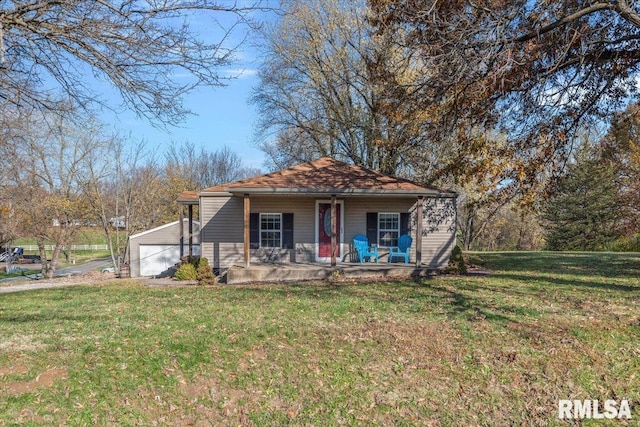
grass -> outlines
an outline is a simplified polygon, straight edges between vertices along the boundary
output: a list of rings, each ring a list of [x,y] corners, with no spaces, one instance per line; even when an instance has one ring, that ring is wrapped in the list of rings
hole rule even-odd
[[[582,425],[634,425],[640,417],[640,254],[529,253],[473,253],[472,261],[494,271],[488,276],[442,277],[421,281],[365,283],[340,282],[282,285],[148,288],[134,281],[119,281],[62,289],[1,295],[0,318],[0,425],[153,425],[343,425],[578,425],[557,419],[558,399],[631,399],[633,420],[584,420]]]
[[[81,245],[92,245],[107,244],[108,242],[104,233],[100,227],[81,227],[79,230],[72,244]],[[13,247],[19,246],[36,245],[37,243],[36,238],[21,238],[15,240],[12,244]]]
[[[89,250],[87,251],[74,251],[72,254],[72,259],[77,263],[82,263],[91,261],[99,259],[110,258],[110,251],[94,250]],[[73,264],[66,263],[66,259],[63,254],[59,260],[60,268],[68,266],[73,265]]]

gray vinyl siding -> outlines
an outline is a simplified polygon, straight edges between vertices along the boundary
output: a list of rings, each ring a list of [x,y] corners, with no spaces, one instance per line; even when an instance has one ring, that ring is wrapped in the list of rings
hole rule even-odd
[[[449,260],[452,250],[455,245],[456,225],[456,203],[455,198],[426,198],[423,205],[422,265],[434,268],[441,268],[446,266]],[[412,223],[415,223],[415,208],[412,217]],[[413,233],[415,234],[415,229],[412,224]]]
[[[366,235],[366,212],[403,213],[409,212],[415,205],[416,199],[410,198],[378,198],[354,198],[345,200],[345,239],[350,243],[357,234],[362,234]]]
[[[135,235],[130,238],[129,245],[129,258],[131,277],[140,277],[140,245],[180,245],[180,230],[179,223],[176,222],[150,230]],[[193,244],[197,246],[200,242],[200,231],[199,224],[194,221],[193,228]],[[184,219],[183,226],[185,253],[188,251],[188,219]]]
[[[233,265],[242,265],[244,261],[243,218],[244,200],[239,197],[201,197],[201,203],[202,207],[201,220],[204,225],[202,232],[203,244],[203,255],[213,261],[212,265],[216,268],[227,268]],[[294,238],[295,250],[273,249],[263,249],[251,250],[251,262],[257,262],[272,261],[276,260],[280,262],[313,262],[315,243],[314,219],[315,205],[315,199],[304,197],[273,197],[251,196],[250,201],[250,213],[294,213]]]
[[[276,261],[285,263],[290,262],[315,262],[315,231],[314,227],[315,199],[308,197],[290,197],[282,196],[278,197],[258,196],[252,196],[250,208],[252,213],[293,213],[294,230],[293,234],[294,250],[263,248],[251,251],[251,262],[263,262]]]
[[[455,242],[455,228],[456,222],[455,199],[451,198],[424,199],[423,213],[422,265],[437,268],[445,267]],[[411,213],[410,234],[413,239],[413,243],[410,254],[410,261],[416,263],[416,210],[417,200],[413,198],[353,198],[345,200],[345,240],[350,242],[356,234],[366,234],[366,212],[375,212],[400,213],[407,212]],[[388,251],[384,248],[380,248],[380,254],[385,255]],[[386,256],[381,256],[381,262],[387,262]]]
[[[214,268],[229,267],[243,262],[243,202],[242,198],[228,196],[230,197],[200,197],[201,212],[200,216],[202,227],[202,256],[208,258],[209,262]]]
[[[202,231],[202,255],[209,259],[214,268],[225,268],[243,264],[244,243],[243,238],[243,198],[230,196],[206,196],[200,198]],[[315,217],[317,200],[329,200],[325,197],[293,196],[250,196],[250,212],[255,213],[294,213],[294,250],[278,249],[256,249],[251,251],[251,262],[314,262],[316,242]],[[423,231],[422,264],[426,266],[439,267],[446,265],[454,242],[455,232],[455,199],[425,199],[423,214]],[[415,215],[417,198],[375,197],[338,197],[338,201],[343,201],[344,213],[343,255],[349,252],[353,237],[357,234],[366,234],[366,212],[412,212],[411,231],[415,246],[416,219]],[[415,262],[416,252],[414,247],[411,252],[411,261]],[[384,256],[380,261],[387,262]],[[380,253],[387,253],[383,248]]]

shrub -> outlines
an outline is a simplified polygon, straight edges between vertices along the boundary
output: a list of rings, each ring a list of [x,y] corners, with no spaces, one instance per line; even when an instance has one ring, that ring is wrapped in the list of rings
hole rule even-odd
[[[174,276],[177,280],[183,281],[188,280],[196,280],[197,276],[196,270],[193,264],[189,263],[182,263],[177,270]]]
[[[609,247],[608,249],[615,252],[640,252],[640,233],[638,233],[633,236],[624,236],[620,238]]]
[[[217,279],[214,274],[208,263],[208,258],[199,258],[198,266],[197,271],[197,280],[199,285],[213,285],[217,283]]]
[[[459,274],[463,275],[467,273],[467,270],[463,255],[462,250],[459,245],[456,245],[452,251],[447,270],[447,272]]]
[[[196,270],[198,269],[199,264],[200,260],[200,256],[198,255],[194,255],[190,257],[188,256],[184,256],[181,258],[181,262],[184,263],[188,263],[193,265]]]

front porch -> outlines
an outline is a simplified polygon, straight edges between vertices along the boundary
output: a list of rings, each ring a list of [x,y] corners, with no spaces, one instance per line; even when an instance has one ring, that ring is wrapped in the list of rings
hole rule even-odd
[[[201,255],[208,259],[215,272],[224,272],[227,284],[257,281],[318,280],[337,276],[352,277],[401,277],[424,276],[435,269],[446,266],[455,238],[455,194],[328,158],[318,160],[256,177],[207,188],[198,192],[183,192],[177,201],[182,204],[198,206],[200,224]],[[408,236],[411,240],[408,264],[353,264],[354,239],[379,248],[381,259],[389,248],[397,247],[401,236]]]
[[[323,280],[332,278],[352,278],[356,279],[365,278],[377,278],[412,279],[433,276],[439,270],[432,268],[418,267],[414,264],[392,263],[360,263],[338,262],[334,268],[330,264],[314,263],[285,263],[281,264],[261,263],[254,263],[248,268],[238,265],[232,266],[221,275],[221,281],[228,284],[237,284],[253,282],[284,282],[318,280]]]

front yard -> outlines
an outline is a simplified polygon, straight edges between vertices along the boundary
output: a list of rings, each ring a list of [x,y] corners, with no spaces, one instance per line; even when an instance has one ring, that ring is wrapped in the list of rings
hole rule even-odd
[[[422,425],[576,425],[558,418],[558,399],[631,400],[632,420],[585,420],[584,425],[635,425],[640,418],[640,254],[533,253],[472,253],[472,260],[493,271],[490,276],[442,277],[420,281],[363,283],[343,282],[284,285],[148,288],[132,280],[0,296],[0,424],[96,425],[339,425],[343,424]]]

